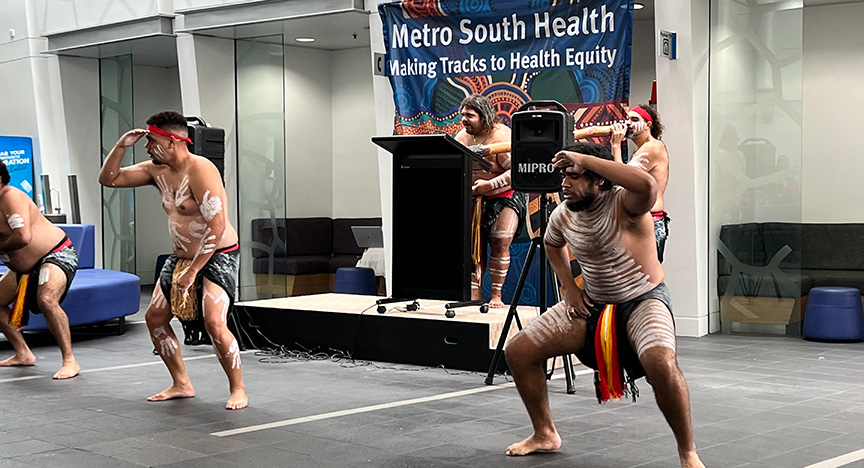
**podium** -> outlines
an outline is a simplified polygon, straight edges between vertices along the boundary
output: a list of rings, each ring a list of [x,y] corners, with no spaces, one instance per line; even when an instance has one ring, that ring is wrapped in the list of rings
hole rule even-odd
[[[410,299],[431,299],[451,301],[468,301],[471,295],[470,278],[473,267],[470,251],[472,202],[471,189],[473,170],[492,168],[490,164],[448,135],[408,135],[373,137],[372,142],[392,153],[393,184],[392,209],[392,297]]]

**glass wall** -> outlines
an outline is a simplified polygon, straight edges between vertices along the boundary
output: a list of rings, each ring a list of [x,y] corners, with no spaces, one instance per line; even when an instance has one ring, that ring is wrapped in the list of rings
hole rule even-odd
[[[101,152],[103,162],[121,136],[134,126],[133,101],[132,55],[126,55],[117,57],[100,59]],[[130,188],[102,188],[103,216],[103,250],[104,268],[132,273],[136,273],[135,237],[135,191]],[[134,163],[134,146],[127,149],[122,162],[122,167]]]
[[[279,35],[235,41],[237,94],[238,176],[239,231],[241,242],[241,258],[248,259],[241,262],[240,277],[240,299],[245,300],[286,296],[285,275],[274,275],[274,254],[285,249],[284,230],[272,229],[277,219],[285,218],[285,147],[283,38]]]
[[[713,280],[711,287],[713,310],[719,305],[722,332],[800,333],[802,291],[800,283],[801,239],[802,54],[803,1],[775,0],[752,2],[711,0],[709,183],[709,204],[710,266]]]

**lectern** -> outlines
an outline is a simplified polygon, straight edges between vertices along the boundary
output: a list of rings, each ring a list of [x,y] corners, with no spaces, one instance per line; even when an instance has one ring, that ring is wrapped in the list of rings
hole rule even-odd
[[[392,297],[397,298],[415,298],[460,301],[471,300],[470,276],[473,267],[470,254],[472,201],[471,191],[472,171],[492,167],[488,162],[448,135],[409,135],[373,137],[371,141],[393,154],[392,233]]]

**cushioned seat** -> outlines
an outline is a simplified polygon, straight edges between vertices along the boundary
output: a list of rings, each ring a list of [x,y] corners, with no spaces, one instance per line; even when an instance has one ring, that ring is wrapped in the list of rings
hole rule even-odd
[[[299,255],[288,257],[275,257],[273,260],[273,273],[281,275],[299,275],[327,273],[329,266],[329,257],[313,255]],[[269,258],[266,257],[253,259],[253,270],[255,273],[266,274],[269,268]]]
[[[803,335],[807,338],[819,340],[832,340],[843,341],[864,339],[864,314],[860,292],[857,288],[835,287],[815,287],[810,290],[806,311],[803,330]]]
[[[377,284],[375,278],[374,271],[370,268],[344,267],[337,269],[333,288],[333,292],[337,293],[352,294],[377,295]]]

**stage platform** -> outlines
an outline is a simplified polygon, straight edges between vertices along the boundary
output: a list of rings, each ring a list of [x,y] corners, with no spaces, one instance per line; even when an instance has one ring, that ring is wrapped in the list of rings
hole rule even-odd
[[[451,319],[445,316],[445,301],[419,299],[419,310],[407,312],[405,303],[386,304],[387,310],[384,314],[377,313],[375,301],[381,298],[372,296],[328,293],[240,302],[236,304],[244,327],[248,327],[249,318],[269,340],[292,349],[307,349],[331,353],[333,349],[348,352],[357,359],[431,366],[443,365],[445,368],[487,372],[509,309],[490,309],[488,313],[480,313],[478,306],[455,309],[457,315]],[[523,326],[538,315],[538,307],[518,306],[518,313]],[[247,330],[257,346],[262,341],[253,330]],[[514,321],[507,336],[512,337],[518,330]],[[503,358],[499,370],[507,369]]]

